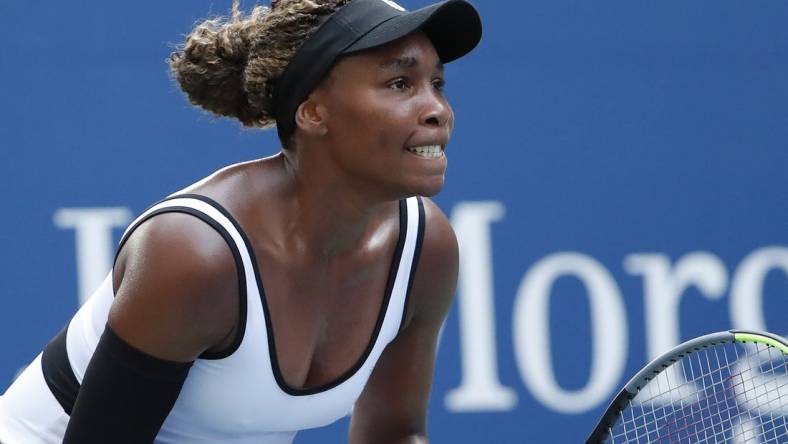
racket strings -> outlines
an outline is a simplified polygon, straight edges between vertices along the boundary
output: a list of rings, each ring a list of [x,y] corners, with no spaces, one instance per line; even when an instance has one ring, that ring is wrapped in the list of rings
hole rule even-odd
[[[788,379],[786,355],[763,344],[722,344],[703,349],[687,356],[673,364],[648,383],[623,411],[618,420],[609,430],[608,443],[741,443],[788,444],[788,427],[785,420],[788,415]]]
[[[685,431],[695,422],[712,421],[722,422],[726,421],[730,422],[734,416],[729,410],[736,409],[735,415],[742,415],[736,404],[729,404],[733,400],[729,397],[728,392],[722,391],[710,397],[702,398],[695,392],[689,397],[685,397],[670,403],[657,403],[658,397],[639,402],[643,404],[650,404],[647,416],[636,416],[636,410],[629,410],[630,416],[627,420],[626,414],[621,424],[623,431],[630,431],[639,432],[654,429],[656,425],[661,424],[678,433]],[[719,380],[706,388],[719,390],[719,386],[727,385],[724,381]],[[670,388],[665,393],[675,392],[677,388]],[[679,410],[675,409],[678,403],[684,406]],[[709,430],[702,430],[697,433],[703,432],[708,436]],[[697,439],[697,437],[688,432],[690,436]],[[660,380],[655,380],[656,384],[660,384]]]
[[[621,433],[611,430],[615,442],[639,442],[641,437],[648,437],[643,442],[726,442],[725,435],[752,435],[753,430],[735,422],[736,414],[740,417],[744,416],[738,407],[714,410],[715,405],[720,406],[721,402],[698,406],[688,405],[689,412],[682,415],[678,413],[674,405],[659,408],[655,407],[651,409],[650,415],[637,416],[634,410],[629,412],[629,419],[625,418],[621,425]],[[767,435],[765,442],[782,442],[775,438],[786,436],[785,432],[776,432],[779,428],[776,422],[779,418],[773,415],[771,419],[761,420],[766,426],[764,433],[769,433],[768,423],[772,423],[771,430],[775,430],[776,435],[772,441]],[[736,410],[733,415],[729,410]],[[667,433],[661,428],[668,428]],[[619,441],[618,438],[627,440]]]
[[[788,443],[788,426],[786,422],[788,415],[788,388],[788,372],[786,372],[786,359],[784,354],[775,350],[771,347],[759,344],[751,345],[747,344],[745,350],[756,350],[755,359],[744,355],[745,362],[756,364],[744,366],[736,377],[737,381],[733,386],[744,400],[744,405],[752,418],[749,422],[751,426],[734,430],[734,438],[736,443],[758,442],[771,443]],[[733,348],[738,361],[742,359],[738,352],[738,348]],[[765,353],[769,356],[765,357],[758,356]],[[768,398],[764,403],[763,397]]]
[[[702,435],[696,430],[683,430],[691,442],[725,442],[726,430],[731,431],[732,438],[753,435],[751,427],[742,426],[736,427],[732,413],[736,414],[739,418],[754,413],[761,421],[752,421],[748,423],[766,425],[765,430],[770,430],[767,424],[772,423],[777,416],[767,416],[760,409],[780,399],[762,399],[766,393],[762,391],[759,393],[756,386],[747,384],[752,379],[744,376],[751,373],[749,368],[744,372],[738,374],[732,371],[728,376],[727,381],[721,378],[721,373],[714,379],[711,387],[705,384],[707,380],[704,376],[701,380],[704,384],[705,393],[714,393],[714,397],[709,397],[699,403],[700,415],[700,423],[704,426]],[[730,385],[731,390],[726,390],[719,394],[719,384]],[[739,401],[743,398],[750,410],[743,412]],[[715,421],[720,424],[712,433],[707,425]],[[712,366],[708,354],[704,353],[707,365]],[[731,392],[735,394],[734,398],[730,396]],[[702,359],[699,354],[696,360]],[[775,407],[764,410],[775,410]],[[770,437],[765,436],[767,443]],[[735,439],[735,441],[742,441],[742,439]],[[681,436],[681,431],[677,434]]]

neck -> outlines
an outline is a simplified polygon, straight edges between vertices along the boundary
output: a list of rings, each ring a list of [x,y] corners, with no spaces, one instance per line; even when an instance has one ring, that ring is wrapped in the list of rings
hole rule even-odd
[[[335,168],[329,159],[322,159],[321,153],[327,152],[318,147],[314,150],[300,149],[295,152],[286,151],[280,154],[281,164],[285,172],[285,177],[282,226],[284,243],[290,250],[304,253],[319,259],[327,259],[352,249],[362,241],[370,226],[387,200],[364,193],[366,187],[352,180]]]

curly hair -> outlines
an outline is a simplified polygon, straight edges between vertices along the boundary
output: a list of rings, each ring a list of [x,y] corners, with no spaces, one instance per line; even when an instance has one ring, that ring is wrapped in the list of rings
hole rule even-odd
[[[168,59],[170,70],[191,103],[216,115],[236,118],[246,127],[268,128],[275,125],[273,102],[275,84],[300,46],[318,29],[324,19],[352,0],[273,0],[270,7],[256,5],[248,15],[240,11],[240,0],[232,0],[232,17],[222,17],[201,21],[188,35],[184,43]]]

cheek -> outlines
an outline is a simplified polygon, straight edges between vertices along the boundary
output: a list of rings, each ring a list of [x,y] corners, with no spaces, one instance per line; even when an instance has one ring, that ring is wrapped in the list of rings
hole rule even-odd
[[[369,113],[370,119],[370,128],[377,132],[376,141],[381,149],[390,149],[393,147],[404,149],[407,140],[414,128],[414,112],[405,104],[401,104],[393,106],[389,102],[384,106],[377,107]]]
[[[347,159],[343,161],[355,163],[360,162],[365,164],[365,169],[370,169],[391,174],[392,162],[401,158],[414,126],[414,112],[413,105],[403,100],[399,101],[378,90],[358,88],[344,91],[347,94],[337,94],[328,101],[332,105],[329,110],[330,116],[329,131],[334,142],[346,148],[341,150],[344,154],[355,158]]]
[[[392,106],[389,100],[385,102],[367,99],[365,106],[351,106],[343,116],[347,120],[341,125],[348,131],[353,133],[352,139],[363,147],[361,148],[378,155],[399,153],[403,149],[413,126],[410,122],[412,114],[405,106]]]
[[[374,136],[374,144],[377,146],[370,147],[381,154],[388,152],[399,154],[399,150],[403,148],[404,140],[403,135],[397,131],[395,126],[383,124],[385,122],[390,122],[390,115],[388,120],[377,120]]]

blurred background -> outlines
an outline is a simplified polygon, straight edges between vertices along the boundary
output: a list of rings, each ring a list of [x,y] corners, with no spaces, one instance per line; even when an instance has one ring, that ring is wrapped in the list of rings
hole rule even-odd
[[[582,443],[619,387],[648,360],[678,342],[713,331],[744,327],[788,335],[788,2],[777,1],[547,1],[476,1],[486,27],[482,44],[473,54],[447,67],[447,93],[457,114],[457,127],[447,153],[450,161],[446,187],[436,200],[451,219],[461,242],[460,290],[442,334],[429,417],[430,434],[434,443]],[[228,13],[231,0],[178,2],[29,2],[0,2],[0,175],[2,214],[0,221],[0,392],[66,322],[108,271],[115,245],[126,223],[152,203],[227,164],[277,153],[275,132],[244,130],[234,122],[216,119],[190,106],[168,75],[165,59],[198,18]],[[327,428],[301,433],[295,443],[344,442],[346,419]],[[401,0],[412,10],[428,2]]]

